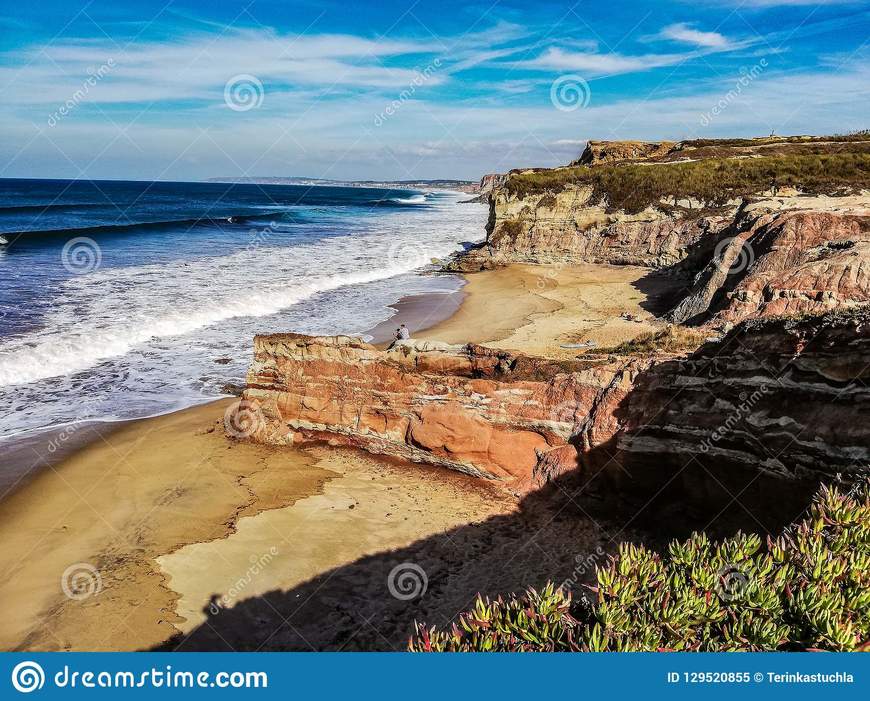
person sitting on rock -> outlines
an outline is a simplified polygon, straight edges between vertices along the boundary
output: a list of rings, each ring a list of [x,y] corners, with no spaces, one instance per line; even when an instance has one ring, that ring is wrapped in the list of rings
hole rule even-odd
[[[398,344],[403,341],[410,339],[410,333],[405,324],[402,324],[396,331],[394,339],[387,348],[387,350],[391,350],[393,348]]]

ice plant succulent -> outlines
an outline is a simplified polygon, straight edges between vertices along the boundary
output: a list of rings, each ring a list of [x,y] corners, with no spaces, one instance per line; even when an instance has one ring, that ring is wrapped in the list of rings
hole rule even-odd
[[[736,651],[813,650],[853,651],[870,649],[870,479],[865,479],[846,494],[837,488],[821,487],[805,517],[765,544],[758,536],[740,533],[717,544],[697,532],[684,542],[672,542],[663,556],[635,544],[622,544],[616,557],[598,570],[593,604],[582,601],[573,605],[570,594],[549,584],[542,590],[494,600],[478,597],[473,610],[461,615],[450,631],[418,625],[409,649],[416,651]]]

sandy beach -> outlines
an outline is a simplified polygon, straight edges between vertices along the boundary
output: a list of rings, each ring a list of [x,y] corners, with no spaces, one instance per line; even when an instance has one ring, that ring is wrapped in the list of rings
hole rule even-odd
[[[584,350],[564,346],[591,341],[598,347],[612,346],[660,328],[663,324],[654,317],[666,311],[666,301],[675,284],[666,277],[651,275],[649,270],[641,267],[597,265],[553,266],[514,264],[500,269],[467,275],[462,290],[450,295],[419,295],[405,298],[395,305],[396,315],[371,330],[372,342],[382,347],[388,345],[398,324],[405,323],[415,337],[457,344],[471,342],[542,356],[561,358],[573,357]],[[631,315],[632,320],[621,317],[625,313]]]
[[[394,463],[324,446],[304,451],[228,441],[223,434],[223,413],[234,400],[227,399],[160,417],[100,428],[91,442],[58,460],[0,503],[0,563],[7,573],[0,592],[3,621],[0,648],[7,650],[135,650],[164,645],[168,649],[340,649],[399,649],[415,618],[436,621],[454,616],[478,590],[499,592],[571,575],[575,555],[605,541],[600,525],[587,519],[549,535],[544,553],[526,537],[528,532],[547,533],[558,499],[540,508],[518,502],[491,484],[445,470]],[[668,286],[663,282],[640,282],[648,272],[639,268],[592,266],[561,268],[520,265],[472,275],[459,293],[403,300],[375,336],[405,321],[415,336],[446,341],[489,343],[524,352],[567,358],[579,351],[561,346],[587,340],[609,346],[655,328],[649,310]],[[386,592],[386,580],[403,561],[426,564],[429,598],[409,603]],[[263,626],[255,623],[273,610],[286,625],[259,640]],[[443,318],[445,306],[453,315],[426,328],[426,320]],[[619,318],[625,310],[643,319],[639,322]],[[533,532],[525,528],[527,519],[540,520]],[[541,558],[552,564],[542,572]]]
[[[455,314],[444,321],[425,329],[418,335],[451,343],[473,342],[541,356],[566,358],[578,355],[578,349],[562,346],[591,341],[599,347],[615,345],[661,327],[652,314],[662,312],[660,300],[673,288],[673,283],[665,277],[651,276],[649,270],[640,267],[595,265],[549,266],[515,264],[499,269],[467,276],[468,281],[462,292],[467,296]],[[622,319],[623,312],[632,315],[636,320]]]

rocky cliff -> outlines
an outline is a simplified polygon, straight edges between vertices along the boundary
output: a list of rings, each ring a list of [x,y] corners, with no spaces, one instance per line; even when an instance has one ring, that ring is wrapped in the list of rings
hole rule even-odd
[[[482,176],[479,186],[479,193],[483,195],[487,194],[493,190],[504,185],[509,175],[506,174],[493,173]]]
[[[670,141],[656,142],[628,141],[589,141],[581,156],[568,165],[592,165],[630,161],[642,161],[666,156],[672,152],[677,142]]]
[[[665,210],[648,207],[638,212],[609,209],[605,202],[597,201],[594,187],[569,185],[555,193],[535,193],[520,197],[505,188],[497,188],[490,194],[490,214],[485,243],[452,263],[451,269],[470,272],[515,262],[536,263],[603,263],[639,265],[658,268],[672,266],[685,258],[692,247],[707,235],[721,233],[731,223],[740,203],[734,202],[728,210],[711,216],[677,217]],[[677,202],[680,207],[702,209],[701,204],[687,200]]]
[[[785,198],[749,204],[741,209],[724,237],[709,242],[708,247],[715,245],[709,261],[694,279],[691,291],[669,315],[672,320],[680,323],[704,321],[730,324],[744,319],[802,313],[823,313],[832,309],[853,307],[870,302],[870,197],[852,197]]]
[[[798,485],[810,485],[839,473],[848,478],[870,466],[870,447],[866,432],[870,410],[870,308],[864,308],[815,316],[744,321],[717,343],[708,343],[688,356],[655,363],[635,377],[631,390],[612,414],[618,426],[611,441],[585,454],[586,469],[605,472],[614,489],[646,492],[667,486],[683,498],[695,500],[706,491],[727,502],[745,490],[755,489],[758,509],[776,509],[776,500]]]
[[[708,339],[702,347],[681,353],[650,350],[651,343],[624,344],[598,356],[587,353],[569,361],[526,356],[481,346],[409,342],[387,352],[350,337],[258,336],[242,402],[253,418],[244,436],[279,444],[325,440],[407,460],[431,463],[500,482],[514,492],[526,492],[572,470],[609,484],[613,493],[672,494],[676,500],[708,501],[716,510],[736,499],[770,511],[796,502],[771,503],[770,493],[812,489],[818,478],[852,473],[870,463],[866,427],[870,410],[870,151],[863,137],[838,141],[803,138],[670,143],[590,143],[576,167],[509,173],[503,181],[493,178],[486,242],[453,262],[450,269],[474,271],[513,262],[632,264],[667,272],[683,284],[669,321],[707,325],[692,335]]]
[[[568,459],[570,466],[576,466],[576,451],[567,444],[575,434],[575,426],[592,413],[602,396],[620,396],[620,388],[630,386],[632,371],[628,362],[555,361],[512,354],[473,345],[461,346],[409,341],[387,352],[351,337],[313,337],[291,334],[256,336],[254,358],[243,399],[249,409],[256,406],[256,420],[249,422],[253,439],[280,444],[324,439],[412,461],[428,462],[481,477],[500,480],[513,490],[524,491],[547,477],[545,473]]]
[[[801,312],[817,312],[864,303],[870,299],[867,240],[870,211],[870,143],[858,140],[831,143],[816,139],[798,138],[700,142],[591,142],[573,166],[548,170],[512,171],[503,183],[492,190],[486,241],[447,265],[451,271],[474,272],[514,262],[549,264],[596,263],[643,266],[660,269],[684,279],[690,291],[669,317],[679,323],[734,323],[744,318]]]
[[[717,343],[709,343],[688,356],[553,361],[479,347],[410,342],[391,351],[381,351],[357,339],[346,337],[310,337],[292,334],[258,336],[243,401],[256,410],[253,439],[280,444],[327,440],[413,461],[431,463],[501,482],[512,491],[526,492],[570,470],[582,469],[616,483],[620,492],[651,491],[668,482],[672,491],[682,485],[698,494],[698,483],[729,494],[762,476],[798,483],[855,471],[870,461],[865,432],[870,415],[870,312],[866,307],[853,313],[741,324]]]

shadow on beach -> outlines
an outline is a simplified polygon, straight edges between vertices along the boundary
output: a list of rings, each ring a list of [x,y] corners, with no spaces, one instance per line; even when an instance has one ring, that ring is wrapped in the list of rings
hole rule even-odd
[[[594,579],[596,567],[624,541],[639,542],[661,551],[670,539],[687,537],[693,530],[706,530],[711,537],[723,537],[741,529],[747,532],[776,532],[796,515],[793,509],[769,513],[763,524],[738,504],[727,505],[711,525],[709,508],[688,506],[679,491],[664,489],[655,499],[617,500],[604,496],[615,493],[611,479],[603,474],[591,480],[582,470],[566,474],[521,499],[518,511],[455,528],[400,549],[369,556],[328,571],[286,592],[275,590],[225,609],[205,606],[207,620],[187,635],[178,634],[157,649],[163,651],[310,650],[405,651],[415,621],[444,626],[471,607],[478,592],[491,597],[523,591],[528,586],[540,588],[549,580],[571,589],[576,599]],[[406,601],[391,594],[389,582],[398,594],[418,592],[425,576],[425,592]]]

